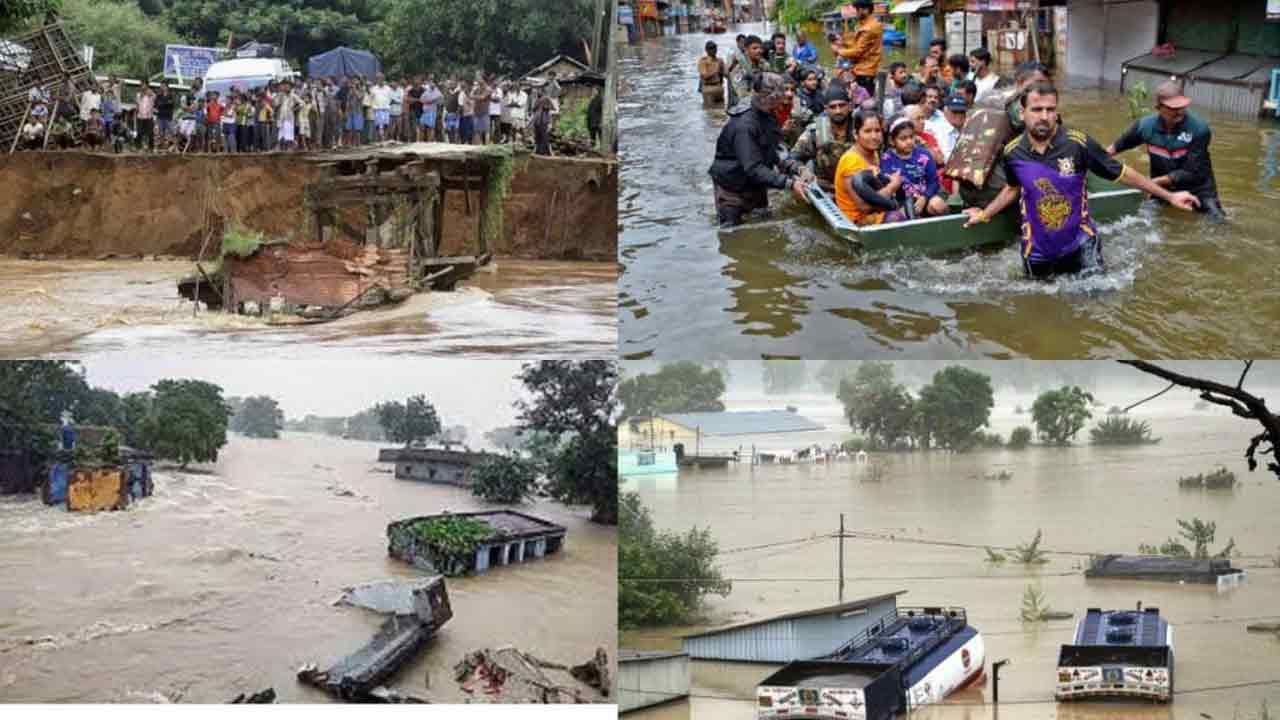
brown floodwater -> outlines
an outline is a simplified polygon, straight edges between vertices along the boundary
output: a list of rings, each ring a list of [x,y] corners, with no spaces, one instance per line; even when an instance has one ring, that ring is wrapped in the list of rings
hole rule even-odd
[[[1273,119],[1252,120],[1207,114],[1214,132],[1212,154],[1222,201],[1232,222],[1213,226],[1199,216],[1151,207],[1103,229],[1108,274],[1045,284],[1024,280],[1015,247],[944,257],[893,257],[861,262],[827,231],[815,213],[785,193],[774,194],[774,218],[727,232],[717,231],[708,170],[725,112],[703,108],[696,92],[696,64],[708,35],[690,34],[656,38],[624,48],[620,61],[624,92],[620,102],[622,174],[619,299],[621,355],[630,358],[735,359],[768,357],[853,358],[1030,357],[1048,359],[1136,356],[1159,358],[1274,357],[1280,347],[1274,328],[1280,323],[1280,247],[1274,230],[1280,218],[1280,125]],[[1060,104],[1067,123],[1109,144],[1131,123],[1125,99],[1118,92],[1093,89],[1064,91]],[[741,26],[714,38],[725,58],[737,32],[761,32],[760,26]],[[1145,172],[1148,164],[1140,151],[1132,151],[1125,160]],[[885,64],[900,57],[887,52]]]
[[[238,694],[273,687],[284,702],[326,702],[325,694],[295,682],[294,673],[305,662],[327,665],[364,644],[380,626],[382,617],[363,609],[331,606],[344,587],[375,580],[422,577],[416,570],[387,557],[385,527],[390,521],[415,515],[486,508],[463,489],[396,480],[376,458],[379,445],[288,433],[280,441],[234,437],[210,472],[157,471],[155,495],[120,513],[72,514],[25,497],[0,499],[0,697],[5,702],[225,702]],[[460,702],[465,698],[453,680],[452,667],[470,650],[512,644],[539,657],[567,664],[583,663],[602,645],[614,660],[616,643],[616,530],[589,522],[589,509],[542,502],[522,509],[568,527],[564,550],[541,561],[501,568],[482,576],[447,580],[454,617],[392,684],[400,691],[441,702]]]
[[[191,262],[141,261],[28,261],[0,258],[0,304],[6,311],[0,319],[0,358],[51,356],[90,359],[138,351],[212,358],[256,358],[287,350],[291,357],[325,359],[369,354],[474,357],[614,356],[616,352],[616,265],[611,263],[561,262],[501,259],[453,293],[421,294],[394,308],[360,313],[329,324],[272,328],[260,319],[200,311],[178,296],[175,281],[193,271]]]
[[[873,453],[871,463],[885,466],[884,480],[870,482],[866,468],[852,463],[747,466],[625,480],[624,489],[637,491],[661,528],[682,531],[694,526],[710,528],[723,551],[837,532],[841,512],[849,529],[893,536],[894,540],[845,540],[846,600],[902,590],[901,604],[962,605],[986,639],[987,661],[1010,658],[1001,675],[1001,719],[1256,718],[1265,699],[1273,714],[1280,705],[1280,683],[1201,692],[1193,690],[1233,684],[1280,680],[1280,637],[1246,632],[1248,622],[1280,620],[1280,568],[1273,566],[1280,549],[1280,482],[1267,472],[1248,473],[1241,455],[1257,426],[1213,409],[1194,411],[1194,395],[1172,393],[1132,411],[1134,418],[1149,421],[1161,443],[1134,447],[1093,447],[1083,440],[1068,448],[1033,447],[1023,451],[981,450],[968,453]],[[1055,704],[1052,697],[1058,647],[1071,641],[1075,619],[1027,626],[1018,619],[1023,591],[1029,584],[1043,591],[1051,608],[1080,614],[1087,608],[1158,607],[1174,626],[1179,697],[1169,706],[1122,703]],[[696,627],[658,628],[622,633],[623,647],[678,649],[678,635],[701,628],[836,603],[837,539],[826,538],[807,543],[720,555],[722,575],[737,579],[729,597],[709,596],[706,622]],[[1046,549],[1071,553],[1136,552],[1140,543],[1158,543],[1177,534],[1176,518],[1217,522],[1216,549],[1234,537],[1249,577],[1234,589],[1125,581],[1084,581],[1081,555],[1050,555],[1050,563],[1029,569],[986,563],[983,550],[937,546],[930,540],[1005,547],[1026,542],[1042,529]],[[707,720],[753,718],[754,687],[778,666],[694,661],[693,698],[629,715],[639,720],[685,718]],[[709,451],[748,448],[776,451],[841,441],[850,435],[839,408],[829,396],[807,395],[768,398],[759,394],[730,396],[731,410],[797,405],[800,413],[827,426],[823,432],[735,438],[703,443]],[[950,720],[994,719],[989,681],[911,717]],[[1035,396],[998,391],[991,427],[1003,435],[1031,420],[1015,406],[1029,407]],[[1213,469],[1218,464],[1234,471],[1241,483],[1234,491],[1182,490],[1176,478]],[[1143,390],[1115,388],[1097,393],[1105,405],[1141,398]],[[984,478],[1002,470],[1013,474],[1007,482]]]

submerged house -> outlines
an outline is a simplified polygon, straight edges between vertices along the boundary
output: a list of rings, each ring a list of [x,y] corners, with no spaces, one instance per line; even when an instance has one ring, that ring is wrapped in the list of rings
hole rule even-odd
[[[764,411],[741,411],[674,413],[628,419],[619,425],[619,447],[637,449],[669,449],[680,443],[692,451],[716,439],[740,436],[816,432],[824,430],[825,426],[788,410],[768,410]]]
[[[491,453],[470,451],[466,449],[455,450],[452,445],[446,444],[440,447],[412,447],[395,450],[382,450],[378,459],[395,463],[395,477],[400,480],[409,480],[453,485],[466,488],[472,487],[472,469],[490,457]]]

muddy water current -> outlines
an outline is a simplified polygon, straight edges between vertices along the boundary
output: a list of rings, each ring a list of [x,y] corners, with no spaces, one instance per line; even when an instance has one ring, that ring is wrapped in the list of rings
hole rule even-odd
[[[295,669],[312,660],[324,667],[364,644],[381,625],[381,617],[367,610],[330,605],[344,587],[375,580],[422,577],[417,571],[387,556],[385,524],[412,515],[482,509],[465,489],[394,480],[389,465],[375,463],[379,445],[292,433],[276,441],[234,438],[216,465],[204,472],[158,469],[155,495],[122,512],[80,515],[25,499],[3,498],[0,508],[0,700],[11,702],[225,702],[238,694],[273,687],[284,702],[325,702],[324,694],[295,682]],[[465,696],[453,680],[453,665],[471,650],[511,643],[539,657],[570,665],[585,662],[600,645],[614,658],[616,641],[616,533],[588,521],[589,509],[542,502],[523,509],[569,528],[564,550],[543,560],[499,568],[484,576],[447,580],[454,617],[391,685],[403,692],[441,702],[461,702]]]
[[[271,328],[263,320],[203,311],[195,315],[192,304],[178,297],[175,281],[193,271],[190,262],[76,261],[25,261],[0,258],[0,306],[6,309],[0,321],[0,357],[58,356],[85,359],[142,351],[216,358],[241,357],[254,358],[285,349],[293,357],[333,358],[333,353],[479,357],[612,356],[616,353],[616,268],[613,264],[503,260],[465,283],[457,292],[422,294],[394,308],[359,313],[329,324]]]
[[[1280,348],[1273,329],[1280,321],[1280,248],[1274,227],[1280,219],[1280,126],[1272,119],[1256,121],[1206,114],[1213,128],[1212,155],[1223,204],[1233,221],[1211,226],[1202,217],[1152,207],[1103,228],[1107,275],[1046,284],[1024,281],[1015,247],[938,258],[898,257],[858,261],[807,206],[780,192],[773,197],[774,218],[729,232],[717,231],[709,170],[725,111],[703,108],[696,94],[696,64],[708,36],[692,34],[653,39],[626,48],[620,60],[624,80],[620,108],[622,170],[619,302],[621,351],[624,357],[707,358],[795,357],[812,358],[1019,356],[1056,359],[1139,355],[1160,358],[1273,356]],[[1109,144],[1131,123],[1125,99],[1115,91],[1071,90],[1060,98],[1065,122]],[[1130,151],[1123,159],[1145,172],[1148,166],[1143,151]],[[713,36],[725,58],[735,34]],[[735,32],[760,32],[760,26],[739,26]]]
[[[1192,396],[1172,394],[1132,411],[1136,418],[1149,421],[1161,443],[1134,447],[1033,447],[1024,451],[986,450],[957,455],[942,453],[873,453],[867,466],[850,463],[748,466],[628,479],[623,489],[638,491],[662,528],[682,531],[694,526],[710,528],[723,551],[813,537],[812,541],[720,555],[722,575],[736,579],[729,597],[710,596],[704,625],[624,632],[624,647],[678,649],[680,633],[836,603],[838,540],[816,537],[836,532],[843,512],[847,529],[872,533],[878,539],[845,539],[846,600],[906,589],[899,605],[960,605],[986,639],[987,660],[1012,659],[1002,672],[999,715],[992,711],[990,680],[911,716],[944,720],[1086,718],[1257,718],[1264,699],[1273,713],[1280,704],[1280,684],[1252,684],[1280,680],[1280,636],[1245,632],[1249,622],[1280,621],[1280,532],[1275,519],[1280,503],[1280,482],[1262,472],[1248,473],[1241,455],[1256,427],[1217,410],[1192,411]],[[1052,696],[1058,647],[1071,641],[1075,619],[1023,625],[1018,616],[1026,586],[1042,590],[1051,609],[1081,614],[1086,608],[1158,607],[1174,626],[1178,696],[1170,706],[1119,703],[1056,705]],[[1177,534],[1176,518],[1217,522],[1216,550],[1234,537],[1248,580],[1234,588],[1125,581],[1086,581],[1081,571],[1089,553],[1136,552],[1140,543],[1159,543]],[[778,666],[694,661],[692,674],[693,698],[635,714],[636,718],[753,718],[754,687]],[[838,407],[823,396],[787,398],[805,416],[827,425],[825,432],[736,438],[702,445],[708,451],[756,448],[775,452],[849,437]],[[1028,541],[1041,529],[1050,562],[1034,567],[986,562],[982,545],[1011,546]],[[1179,489],[1177,478],[1210,470],[1218,464],[1234,471],[1241,483],[1233,492]],[[1030,418],[1015,412],[1017,402],[1029,407],[1034,397],[999,396],[991,426],[1005,436]],[[762,409],[769,404],[757,399],[732,409]],[[883,479],[873,482],[868,466],[883,465]],[[948,547],[933,542],[954,542],[976,547]]]

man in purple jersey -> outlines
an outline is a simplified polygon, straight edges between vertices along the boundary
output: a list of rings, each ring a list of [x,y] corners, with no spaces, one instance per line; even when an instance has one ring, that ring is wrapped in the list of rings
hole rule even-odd
[[[1016,199],[1021,199],[1022,218],[1022,257],[1028,277],[1047,280],[1059,275],[1101,272],[1104,268],[1100,240],[1088,209],[1086,174],[1092,172],[1110,181],[1117,181],[1154,195],[1183,210],[1193,210],[1199,201],[1189,192],[1171,192],[1140,173],[1116,161],[1092,138],[1080,131],[1070,130],[1059,124],[1057,109],[1058,92],[1050,82],[1041,81],[1032,85],[1021,99],[1026,131],[1006,145],[1003,160],[1008,184],[985,209],[969,208],[964,211],[969,217],[965,227],[988,221]]]

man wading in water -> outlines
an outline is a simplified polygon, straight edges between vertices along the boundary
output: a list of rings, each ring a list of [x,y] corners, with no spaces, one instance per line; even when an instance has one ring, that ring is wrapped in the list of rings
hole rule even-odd
[[[1086,178],[1088,172],[1150,193],[1181,209],[1192,210],[1200,204],[1195,196],[1187,192],[1172,193],[1147,177],[1115,160],[1092,138],[1080,131],[1069,130],[1058,123],[1058,91],[1050,82],[1040,81],[1031,85],[1021,100],[1022,114],[1027,130],[1005,146],[1003,161],[1008,183],[984,209],[968,208],[963,211],[970,217],[964,227],[987,221],[1020,197],[1023,220],[1022,255],[1026,272],[1031,278],[1048,279],[1063,274],[1092,274],[1104,270],[1100,239],[1088,210]]]
[[[706,55],[699,59],[698,68],[700,79],[700,89],[703,98],[704,106],[714,106],[723,105],[725,97],[724,88],[724,81],[727,74],[724,62],[717,57],[718,48],[715,42],[707,41],[705,48]]]
[[[722,227],[736,226],[750,213],[768,210],[768,189],[790,189],[804,202],[806,182],[801,176],[801,167],[792,160],[782,161],[778,152],[782,137],[782,131],[773,113],[781,102],[787,102],[784,77],[771,73],[757,75],[752,99],[729,110],[730,118],[718,137],[714,161],[709,172],[713,180],[718,221]]]

